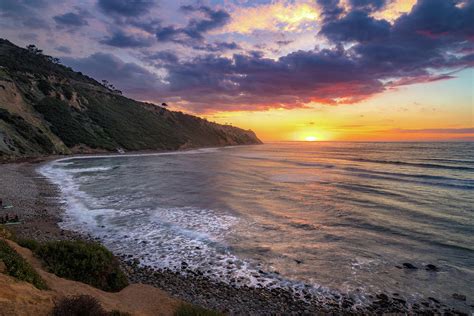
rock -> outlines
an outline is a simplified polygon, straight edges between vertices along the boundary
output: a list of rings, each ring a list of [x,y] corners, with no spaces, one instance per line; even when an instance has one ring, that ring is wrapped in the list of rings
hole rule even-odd
[[[298,264],[300,264],[304,262],[302,260],[294,259],[294,261]]]
[[[429,264],[425,266],[425,268],[426,270],[431,272],[435,272],[439,271],[439,268],[436,266],[432,264]]]
[[[1,259],[0,262],[0,273],[5,273],[7,270],[7,268],[5,264]]]
[[[436,303],[438,303],[440,302],[436,299],[432,297],[428,297],[428,299]]]
[[[414,270],[419,269],[417,267],[410,263],[403,263],[403,268],[411,270]]]
[[[452,294],[452,297],[457,300],[464,301],[466,301],[466,296],[462,294],[457,293],[453,293],[455,294]]]
[[[377,298],[383,301],[384,301],[388,300],[388,296],[386,294],[382,293],[375,296],[377,297]]]

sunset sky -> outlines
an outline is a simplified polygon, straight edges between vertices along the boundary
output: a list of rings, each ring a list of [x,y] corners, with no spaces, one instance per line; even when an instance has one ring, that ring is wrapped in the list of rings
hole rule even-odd
[[[342,0],[274,1],[218,0],[209,1],[97,0],[64,1],[42,0],[0,0],[0,36],[22,46],[33,43],[50,55],[59,57],[62,63],[99,80],[107,79],[131,98],[158,103],[167,102],[171,108],[199,115],[213,121],[253,129],[263,141],[306,140],[474,140],[473,68],[474,64],[474,0]]]

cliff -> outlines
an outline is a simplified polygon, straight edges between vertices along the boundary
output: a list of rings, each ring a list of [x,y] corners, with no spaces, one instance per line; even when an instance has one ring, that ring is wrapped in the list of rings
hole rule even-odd
[[[0,39],[0,158],[28,157],[41,155],[112,151],[122,148],[126,150],[173,150],[197,147],[256,144],[262,143],[252,131],[226,125],[216,124],[200,118],[180,112],[170,111],[161,106],[129,99],[109,85],[100,83],[92,78],[61,65],[57,59],[45,55],[35,47],[21,48],[4,39]]]

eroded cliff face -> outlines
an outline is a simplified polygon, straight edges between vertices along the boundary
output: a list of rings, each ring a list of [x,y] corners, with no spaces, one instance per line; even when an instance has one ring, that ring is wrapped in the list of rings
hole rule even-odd
[[[125,97],[118,91],[102,85],[93,79],[57,63],[54,59],[37,51],[20,48],[6,40],[0,39],[0,157],[11,157],[34,156],[52,154],[66,154],[78,152],[91,152],[112,151],[122,148],[126,150],[171,150],[207,146],[244,145],[262,143],[252,131],[215,123],[184,113],[171,111],[156,105],[136,101]]]

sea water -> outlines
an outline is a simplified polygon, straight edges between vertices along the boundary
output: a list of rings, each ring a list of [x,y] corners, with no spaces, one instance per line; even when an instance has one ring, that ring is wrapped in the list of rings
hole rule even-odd
[[[469,311],[474,302],[474,143],[388,143],[294,142],[165,153],[68,158],[55,161],[42,167],[39,171],[60,187],[65,210],[61,227],[90,235],[99,239],[116,254],[128,255],[139,260],[141,265],[181,271],[184,262],[188,269],[198,270],[213,280],[244,286],[305,288],[315,295],[339,292],[354,294],[362,304],[368,295],[381,292],[398,293],[410,302],[422,298],[432,297]],[[467,302],[458,302],[451,296],[455,293],[467,295]],[[440,271],[427,271],[427,264],[435,265]],[[410,263],[419,269],[405,269],[402,263]]]

